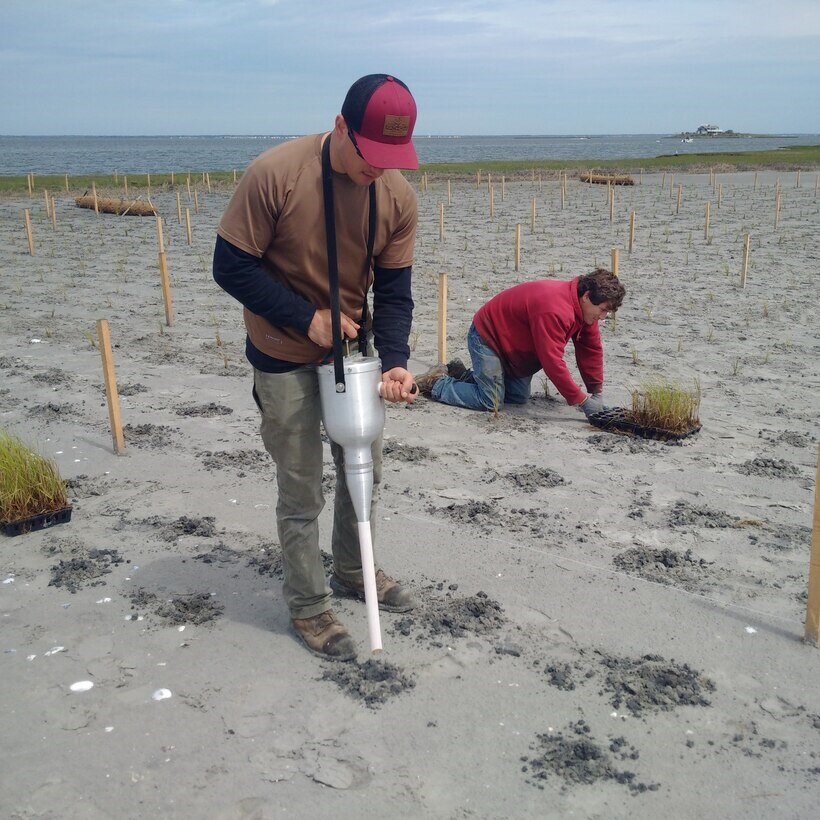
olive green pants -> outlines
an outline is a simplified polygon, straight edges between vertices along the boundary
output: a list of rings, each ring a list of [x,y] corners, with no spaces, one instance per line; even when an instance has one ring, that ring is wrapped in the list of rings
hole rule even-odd
[[[254,387],[262,415],[261,434],[264,445],[276,464],[278,495],[276,510],[278,535],[283,557],[284,573],[283,593],[292,618],[312,617],[330,608],[331,592],[328,586],[319,546],[319,516],[324,506],[322,486],[323,456],[320,395],[316,367],[309,365],[284,373],[268,373],[254,369]],[[344,578],[361,581],[362,573],[357,521],[345,480],[343,449],[331,441],[331,451],[336,470],[334,513],[331,543],[335,571]],[[373,471],[373,497],[370,520],[374,539],[375,506],[382,470],[382,435],[372,445]]]

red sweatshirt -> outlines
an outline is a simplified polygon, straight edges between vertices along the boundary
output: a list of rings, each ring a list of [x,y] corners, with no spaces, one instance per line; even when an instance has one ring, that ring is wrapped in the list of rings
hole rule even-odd
[[[564,360],[564,351],[569,339],[573,340],[577,364],[588,393],[601,391],[603,383],[603,352],[598,323],[585,325],[577,291],[577,278],[570,281],[541,280],[517,285],[496,295],[475,314],[473,322],[479,334],[499,357],[507,374],[516,377],[530,376],[541,369],[570,405],[580,404],[585,398],[585,393],[575,383]]]

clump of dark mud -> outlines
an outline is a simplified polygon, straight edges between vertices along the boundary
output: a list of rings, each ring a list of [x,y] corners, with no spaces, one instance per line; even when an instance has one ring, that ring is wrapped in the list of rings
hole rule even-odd
[[[574,678],[574,670],[572,665],[568,663],[552,663],[546,665],[544,669],[544,673],[547,677],[550,685],[564,691],[572,691],[577,687]]]
[[[214,417],[233,414],[233,408],[211,402],[197,405],[184,405],[177,408],[176,411],[177,415],[187,417]]]
[[[616,709],[622,706],[638,717],[646,711],[668,711],[683,705],[708,706],[712,703],[705,695],[715,691],[715,685],[711,680],[686,664],[678,664],[659,655],[646,655],[638,659],[622,658],[603,654],[599,660],[605,671],[604,689],[612,695],[612,704]]]
[[[274,578],[280,580],[284,580],[284,565],[281,551],[277,546],[272,546],[262,550],[261,554],[252,557],[247,561],[247,566],[254,569],[261,575]],[[330,574],[333,570],[333,555],[322,550],[320,554],[322,560],[324,569],[326,574]]]
[[[676,527],[698,526],[709,528],[727,528],[740,526],[742,521],[736,517],[721,511],[713,510],[707,506],[696,506],[682,500],[675,503],[669,515],[669,526]]]
[[[149,388],[139,382],[134,384],[125,384],[119,387],[118,390],[119,394],[126,397],[149,391]]]
[[[814,444],[815,438],[810,435],[791,430],[777,432],[769,430],[761,430],[758,434],[760,438],[764,438],[771,442],[776,444],[783,443],[796,448],[805,448]]]
[[[204,451],[197,453],[204,467],[209,470],[215,470],[229,468],[241,471],[249,470],[254,471],[271,470],[273,464],[267,452],[262,450],[245,449],[236,451],[220,451],[216,452]]]
[[[402,668],[381,660],[369,659],[363,663],[337,664],[323,672],[322,679],[333,681],[347,694],[357,700],[361,700],[369,708],[377,708],[390,698],[415,687],[415,680],[413,676],[405,672]]]
[[[428,447],[411,445],[393,440],[385,440],[383,444],[383,454],[395,460],[409,462],[416,462],[430,460],[434,460],[438,458]]]
[[[241,555],[221,542],[207,553],[202,553],[194,556],[194,559],[206,564],[221,566],[237,563]]]
[[[634,547],[618,554],[613,559],[613,563],[621,570],[657,583],[669,584],[691,590],[696,588],[713,575],[709,569],[714,563],[697,558],[690,549],[682,553],[666,548]]]
[[[136,425],[126,424],[123,429],[126,444],[133,444],[138,447],[159,449],[171,445],[179,432],[177,428],[173,428],[165,425],[157,425],[149,423]]]
[[[67,560],[61,560],[51,568],[52,576],[48,586],[62,587],[73,594],[85,586],[99,586],[105,584],[101,577],[111,572],[114,565],[121,564],[124,560],[116,550],[106,549],[91,549],[84,555],[77,555]]]
[[[57,368],[49,368],[48,370],[37,373],[32,376],[32,380],[42,383],[54,386],[65,385],[71,383],[72,379],[70,375],[63,371]]]
[[[35,416],[47,420],[56,421],[60,419],[68,419],[77,415],[78,410],[76,405],[65,402],[49,402],[47,403],[33,406],[27,411],[30,416]]]
[[[463,638],[470,634],[484,636],[497,632],[506,622],[502,607],[485,593],[479,590],[474,596],[464,597],[448,596],[444,598],[425,595],[417,608],[396,620],[392,628],[392,632],[408,636],[415,635],[417,641],[429,640],[435,646],[443,646],[440,639]]]
[[[799,476],[800,472],[796,466],[782,459],[775,459],[763,457],[757,457],[743,463],[737,468],[738,472],[745,475],[778,478],[785,478]]]
[[[443,514],[457,523],[478,526],[483,533],[488,534],[499,528],[512,532],[530,531],[535,534],[543,533],[544,522],[550,515],[544,511],[524,508],[505,510],[493,502],[477,501],[468,501],[462,503],[454,502],[442,507],[428,505],[427,511],[432,514]]]
[[[162,539],[168,542],[173,542],[181,536],[212,537],[216,535],[215,519],[212,515],[199,518],[193,518],[186,516],[182,516],[174,521],[170,521],[156,516],[142,520],[143,524],[148,525],[160,530],[159,535]]]
[[[562,791],[577,785],[588,785],[605,780],[613,780],[626,786],[635,794],[658,789],[658,784],[646,784],[638,782],[634,772],[617,769],[614,760],[637,760],[640,754],[621,737],[611,739],[607,749],[592,738],[590,727],[582,720],[569,725],[564,732],[550,732],[536,735],[536,742],[529,748],[536,752],[535,756],[522,758],[524,765],[521,770],[528,774],[527,782],[542,789],[544,782],[552,776],[560,778],[562,782]]]
[[[225,606],[215,601],[210,593],[194,593],[175,596],[169,599],[162,600],[155,594],[140,588],[131,597],[132,609],[151,609],[155,615],[171,625],[178,626],[191,624],[200,625],[214,620],[221,616]]]
[[[64,482],[67,490],[72,497],[77,498],[96,496],[102,495],[103,491],[99,481],[97,481],[85,474],[81,474],[72,478],[66,479]]]
[[[632,436],[613,433],[597,433],[587,437],[587,443],[593,446],[596,451],[607,453],[621,453],[626,454],[645,453],[649,450],[659,449],[662,443]]]
[[[535,493],[538,489],[555,487],[566,483],[564,478],[554,471],[533,465],[527,464],[520,469],[506,473],[503,477],[524,493]]]
[[[782,552],[811,545],[811,527],[803,525],[780,525],[766,531],[765,535],[749,534],[749,540],[753,543],[759,543],[764,547],[775,552]]]

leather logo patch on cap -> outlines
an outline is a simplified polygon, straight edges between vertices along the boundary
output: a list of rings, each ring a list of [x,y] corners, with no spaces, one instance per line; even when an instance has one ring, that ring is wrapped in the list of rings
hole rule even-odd
[[[409,116],[386,115],[384,121],[383,135],[391,137],[403,137],[407,136],[409,129]]]

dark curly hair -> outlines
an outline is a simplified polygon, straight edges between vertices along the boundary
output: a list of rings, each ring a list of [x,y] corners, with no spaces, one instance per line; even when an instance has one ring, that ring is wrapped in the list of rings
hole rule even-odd
[[[597,268],[590,274],[579,276],[577,287],[577,293],[579,298],[585,293],[589,294],[590,301],[595,305],[599,305],[605,302],[609,304],[611,312],[617,311],[621,304],[626,293],[626,289],[615,274],[603,268]]]

